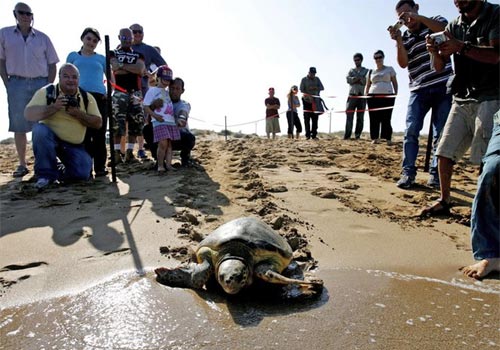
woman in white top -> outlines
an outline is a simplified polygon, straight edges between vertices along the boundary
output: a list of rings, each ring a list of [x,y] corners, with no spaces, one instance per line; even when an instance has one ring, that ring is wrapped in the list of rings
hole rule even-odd
[[[398,86],[396,77],[396,73],[392,66],[384,66],[384,55],[383,51],[379,50],[374,53],[374,57],[377,68],[368,72],[365,94],[372,97],[367,98],[369,111],[370,125],[370,135],[373,143],[378,143],[380,138],[385,139],[390,146],[392,134],[391,117],[395,101],[395,96],[387,97],[393,95],[397,95],[398,90]]]
[[[298,91],[298,87],[294,84],[287,95],[288,105],[288,110],[286,114],[288,123],[288,131],[287,131],[289,140],[294,138],[293,133],[293,129],[295,125],[296,131],[296,139],[299,139],[300,134],[302,131],[302,126],[297,112],[297,108],[300,107],[300,102],[297,96]]]

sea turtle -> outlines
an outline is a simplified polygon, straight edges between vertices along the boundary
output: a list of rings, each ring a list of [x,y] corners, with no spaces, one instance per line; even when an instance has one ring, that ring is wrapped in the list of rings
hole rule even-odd
[[[286,285],[295,284],[312,294],[322,289],[323,281],[319,279],[303,280],[285,277],[281,273],[285,270],[292,260],[292,249],[285,239],[264,223],[255,218],[249,217],[242,217],[226,223],[219,227],[200,242],[196,250],[196,256],[197,262],[171,269],[167,268],[156,268],[157,281],[168,286],[201,289],[214,273],[217,281],[227,294],[236,294],[246,287],[250,286],[255,278],[271,283]]]

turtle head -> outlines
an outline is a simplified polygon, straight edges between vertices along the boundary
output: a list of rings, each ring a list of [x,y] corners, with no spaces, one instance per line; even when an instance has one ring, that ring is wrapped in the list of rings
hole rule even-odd
[[[248,266],[244,262],[239,259],[235,258],[229,258],[220,263],[218,269],[217,274],[217,278],[219,283],[227,294],[236,294],[242,290],[247,285],[251,284],[251,277],[250,272]]]

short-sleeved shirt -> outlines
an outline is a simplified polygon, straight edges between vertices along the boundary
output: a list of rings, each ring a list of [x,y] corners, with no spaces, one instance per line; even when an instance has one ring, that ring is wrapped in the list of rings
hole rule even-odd
[[[191,107],[189,103],[183,100],[179,100],[179,101],[173,103],[175,116],[176,120],[177,120],[181,119],[186,121],[186,125],[183,127],[179,127],[180,130],[189,130],[188,121],[189,114],[191,110]]]
[[[23,38],[23,35],[17,26],[13,26],[0,29],[0,60],[6,60],[6,70],[8,76],[18,76],[28,78],[48,77],[48,65],[59,63],[59,59],[52,43],[48,36],[41,32],[32,28],[26,39]]]
[[[278,98],[274,97],[269,97],[265,99],[265,105],[276,105],[280,106],[280,102]],[[275,117],[279,117],[278,114],[278,109],[270,109],[266,108],[266,118]]]
[[[163,100],[163,106],[155,110],[155,112],[163,117],[164,121],[161,122],[152,117],[153,128],[160,125],[170,125],[175,126],[176,124],[174,114],[174,110],[172,102],[170,98],[169,93],[165,88],[157,87],[150,87],[146,93],[143,101],[144,105],[149,106],[153,103],[154,100],[159,99]]]
[[[144,43],[139,44],[135,44],[131,46],[134,51],[139,53],[143,55],[146,70],[150,71],[151,65],[153,64],[157,67],[168,64],[166,62],[160,54],[154,47]],[[144,95],[147,90],[148,86],[148,78],[145,74],[142,79],[142,91]]]
[[[48,126],[61,140],[74,144],[81,144],[84,139],[87,127],[74,117],[70,115],[63,109],[56,112],[56,113],[49,117],[40,121],[42,123]],[[77,96],[80,106],[80,110],[90,115],[101,116],[95,100],[91,93],[87,94],[88,100],[88,105],[86,110],[83,99],[78,92]],[[47,105],[47,94],[46,87],[43,87],[36,92],[26,107]]]
[[[90,56],[85,56],[80,53],[82,52],[72,52],[67,56],[66,62],[74,64],[78,69],[80,73],[80,79],[79,81],[80,87],[89,92],[93,92],[103,94],[107,93],[104,84],[104,76],[106,68],[106,58],[102,55],[96,53]]]
[[[395,70],[390,66],[385,66],[379,70],[377,69],[369,71],[367,78],[371,81],[371,85],[369,91],[370,94],[393,94],[394,92],[392,83],[391,78],[396,76]]]
[[[474,101],[495,100],[499,99],[500,92],[499,85],[499,74],[500,76],[499,64],[489,64],[476,61],[464,55],[456,54],[453,55],[455,70],[455,75],[452,86],[452,92],[456,100],[469,100]],[[489,41],[499,39],[500,26],[499,19],[499,5],[483,2],[483,7],[479,16],[471,25],[467,24],[461,16],[449,23],[446,29],[457,39],[463,41],[469,41],[472,45],[485,46],[489,46]]]
[[[429,28],[422,24],[421,29],[417,32],[411,32],[407,30],[404,32],[402,37],[403,43],[408,55],[408,65],[409,85],[410,91],[414,91],[431,86],[442,85],[446,84],[453,73],[451,62],[448,62],[443,70],[439,72],[436,72],[431,65],[430,55],[426,47],[426,35],[433,33]],[[444,17],[438,16],[431,17],[431,19],[447,25],[447,21]]]
[[[126,74],[119,74],[115,75],[115,82],[117,86],[124,89],[128,92],[138,91],[142,91],[141,87],[142,85],[142,77],[141,75],[130,72]],[[127,50],[121,49],[117,49],[110,52],[111,57],[115,57],[119,63],[128,64],[135,64],[140,60],[144,60],[143,55],[131,49]]]

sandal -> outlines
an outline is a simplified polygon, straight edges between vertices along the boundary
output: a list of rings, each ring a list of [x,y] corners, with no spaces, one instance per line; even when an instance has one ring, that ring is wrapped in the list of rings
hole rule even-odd
[[[451,214],[450,212],[451,204],[443,200],[438,200],[438,201],[427,207],[422,210],[419,216],[422,217],[447,216],[450,216]]]
[[[29,173],[29,171],[25,166],[19,165],[16,170],[12,174],[14,178],[22,177]]]

